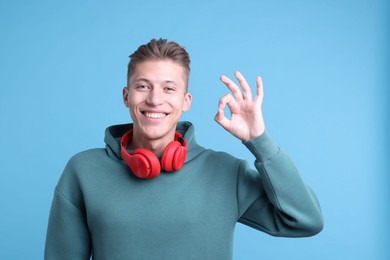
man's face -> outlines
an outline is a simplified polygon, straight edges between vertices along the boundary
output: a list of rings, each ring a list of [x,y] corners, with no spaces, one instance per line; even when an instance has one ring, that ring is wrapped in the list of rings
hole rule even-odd
[[[186,83],[184,70],[179,64],[166,60],[161,60],[157,61],[145,61],[136,65],[133,75],[129,78],[127,87],[123,89],[123,99],[125,104],[129,109],[134,125],[134,135],[150,140],[154,140],[164,138],[173,138],[177,123],[182,113],[188,110],[191,104],[191,95],[186,92]]]

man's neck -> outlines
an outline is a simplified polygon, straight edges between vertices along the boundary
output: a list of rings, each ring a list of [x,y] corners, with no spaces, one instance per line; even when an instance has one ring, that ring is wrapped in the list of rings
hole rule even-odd
[[[141,137],[133,136],[132,142],[128,144],[128,148],[132,150],[134,150],[140,148],[146,149],[150,151],[156,155],[157,157],[161,156],[164,150],[169,143],[174,140],[174,137],[170,137],[168,136],[163,138],[152,140],[147,139]]]

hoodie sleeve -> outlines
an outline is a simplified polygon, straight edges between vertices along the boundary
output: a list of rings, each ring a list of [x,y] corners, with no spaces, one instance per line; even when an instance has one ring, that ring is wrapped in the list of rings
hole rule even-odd
[[[239,208],[239,222],[265,232],[273,236],[288,237],[303,237],[315,235],[321,231],[323,227],[323,219],[319,203],[314,193],[302,180],[294,164],[285,152],[277,147],[267,133],[263,133],[262,135],[254,139],[244,142],[244,144],[256,158],[255,165],[258,172],[249,169],[248,164],[243,164],[241,167],[237,189]],[[248,194],[256,194],[257,198],[248,206],[247,198],[254,195]]]
[[[72,178],[72,173],[68,164],[55,191],[50,213],[47,232],[44,259],[47,260],[62,260],[60,259],[85,260],[90,259],[91,253],[91,241],[87,225],[86,216],[85,212],[79,204],[74,198],[80,193],[77,189],[77,183]],[[67,188],[73,187],[72,196],[67,196],[65,195]],[[64,191],[61,190],[63,187]]]

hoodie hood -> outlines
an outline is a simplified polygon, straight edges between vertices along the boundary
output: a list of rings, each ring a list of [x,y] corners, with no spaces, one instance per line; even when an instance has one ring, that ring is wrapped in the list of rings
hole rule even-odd
[[[105,136],[104,140],[106,144],[106,149],[108,156],[114,159],[118,160],[122,160],[120,150],[120,140],[123,135],[128,131],[133,128],[133,123],[128,124],[114,125],[106,128],[105,132]],[[187,121],[183,121],[177,123],[176,131],[182,134],[183,138],[187,141],[187,153],[186,157],[185,162],[187,162],[191,160],[206,149],[199,145],[198,145],[195,139],[195,128],[193,124]]]

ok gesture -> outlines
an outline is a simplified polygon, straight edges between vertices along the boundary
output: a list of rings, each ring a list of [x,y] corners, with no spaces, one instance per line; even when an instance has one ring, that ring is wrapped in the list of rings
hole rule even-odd
[[[256,96],[253,98],[251,90],[245,79],[240,72],[236,71],[234,74],[239,83],[240,87],[235,84],[231,79],[223,75],[219,78],[227,87],[232,92],[222,97],[219,101],[218,107],[218,111],[214,118],[217,123],[234,136],[242,141],[246,141],[259,136],[265,131],[265,127],[261,108],[263,97],[263,89],[261,77],[256,77]],[[227,105],[230,111],[231,115],[230,119],[225,116],[224,111],[225,106]]]

